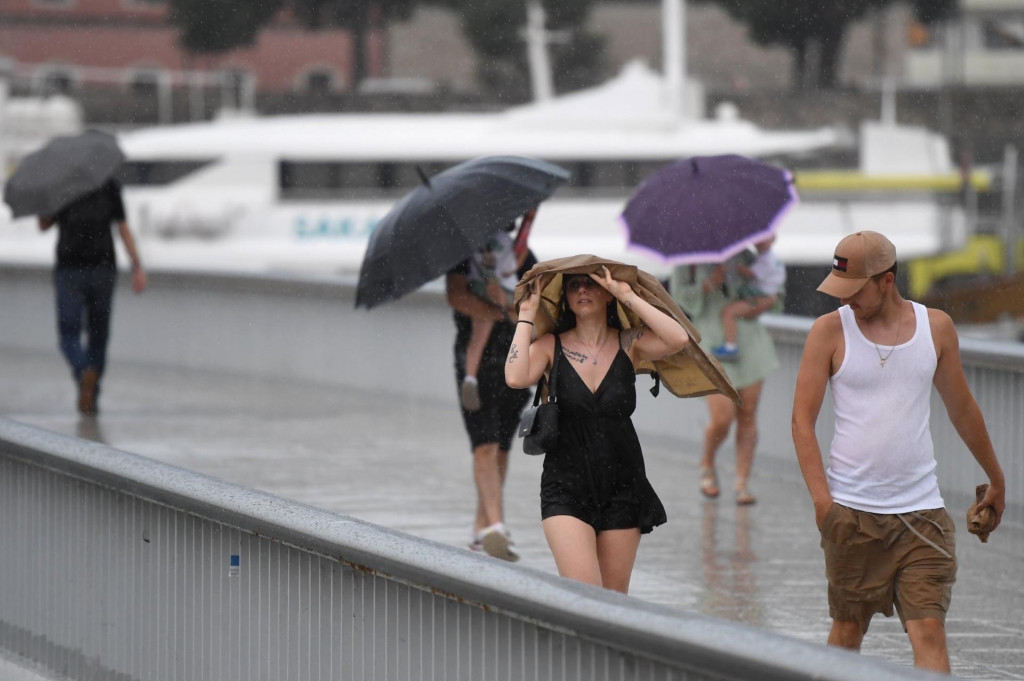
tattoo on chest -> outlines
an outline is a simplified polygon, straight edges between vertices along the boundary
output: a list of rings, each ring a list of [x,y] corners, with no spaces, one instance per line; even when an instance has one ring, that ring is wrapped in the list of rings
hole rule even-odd
[[[581,364],[589,358],[586,354],[570,349],[563,347],[563,353],[567,359],[571,360]]]

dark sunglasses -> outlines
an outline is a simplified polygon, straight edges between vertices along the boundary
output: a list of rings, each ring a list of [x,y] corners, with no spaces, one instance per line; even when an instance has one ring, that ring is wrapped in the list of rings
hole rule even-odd
[[[585,288],[591,290],[598,286],[597,282],[592,279],[589,275],[577,275],[567,279],[565,286],[566,292],[576,293]]]

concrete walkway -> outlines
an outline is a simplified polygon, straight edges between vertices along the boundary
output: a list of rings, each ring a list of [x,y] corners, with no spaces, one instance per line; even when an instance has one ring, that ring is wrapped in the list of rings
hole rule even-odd
[[[121,449],[459,547],[465,547],[475,506],[467,442],[456,407],[454,381],[450,403],[425,403],[389,393],[390,383],[374,394],[347,394],[335,388],[300,382],[254,380],[246,377],[121,363],[112,357],[98,419],[80,419],[74,410],[74,389],[55,347],[34,352],[0,350],[0,416],[62,433],[95,439]],[[814,642],[824,641],[829,628],[822,558],[809,500],[795,464],[772,470],[756,466],[751,486],[760,501],[755,507],[737,507],[731,499],[732,452],[724,451],[719,470],[725,492],[718,501],[704,501],[697,488],[700,433],[688,433],[678,441],[643,437],[649,476],[668,510],[669,522],[642,541],[631,590],[635,597],[736,621]],[[954,675],[975,679],[1024,679],[1024,528],[1004,526],[984,545],[964,530],[964,508],[950,508],[958,524],[960,574],[947,624]],[[556,572],[540,527],[538,493],[541,460],[515,449],[507,484],[506,515],[526,567]],[[864,653],[910,665],[912,653],[897,619],[876,617],[865,642]]]

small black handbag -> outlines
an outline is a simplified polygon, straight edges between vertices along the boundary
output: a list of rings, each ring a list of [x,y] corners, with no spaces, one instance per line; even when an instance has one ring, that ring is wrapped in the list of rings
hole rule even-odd
[[[556,334],[553,364],[548,382],[547,402],[540,403],[544,380],[543,375],[538,383],[532,407],[523,414],[519,426],[518,435],[523,438],[523,449],[526,454],[535,455],[544,454],[557,446],[558,438],[558,411],[555,391],[558,361],[561,353],[560,340]]]

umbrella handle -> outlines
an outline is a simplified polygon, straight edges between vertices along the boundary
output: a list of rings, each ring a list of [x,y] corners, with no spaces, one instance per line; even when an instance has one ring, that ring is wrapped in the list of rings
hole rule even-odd
[[[429,179],[421,167],[418,164],[414,166],[416,171],[422,182],[426,187],[431,188],[431,184]]]
[[[537,210],[533,209],[524,214],[521,224],[514,243],[514,250],[517,255],[521,255],[525,253],[527,249],[527,242]]]

